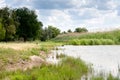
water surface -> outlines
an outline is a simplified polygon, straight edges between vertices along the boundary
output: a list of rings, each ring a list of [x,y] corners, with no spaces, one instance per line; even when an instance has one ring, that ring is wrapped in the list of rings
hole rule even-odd
[[[117,76],[119,72],[120,60],[120,46],[116,45],[102,45],[98,46],[65,46],[57,47],[60,49],[56,51],[53,51],[55,55],[57,52],[57,54],[61,54],[62,53],[67,55],[70,56],[78,58],[80,58],[88,64],[92,64],[92,68],[94,69],[96,73],[100,73],[101,72],[106,74],[107,73],[111,73],[116,76]]]

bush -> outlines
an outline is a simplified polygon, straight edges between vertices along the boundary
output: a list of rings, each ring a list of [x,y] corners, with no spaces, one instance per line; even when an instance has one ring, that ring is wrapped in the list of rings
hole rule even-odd
[[[112,45],[116,43],[112,40],[110,39],[73,39],[75,40],[70,40],[68,43],[68,44],[73,45]]]
[[[113,41],[109,41],[110,43],[108,44],[114,44],[112,43],[119,44],[120,44],[120,37],[119,33],[120,35],[120,30],[112,30],[114,31],[101,32],[97,32],[91,33],[93,32],[89,33],[91,32],[87,33],[74,33],[62,34],[51,40],[61,42],[69,41],[75,39],[75,40],[78,39],[97,39],[97,41],[95,41],[95,44],[102,44],[101,41],[98,40],[102,39],[106,39],[104,40],[108,39]],[[94,41],[91,41],[91,44],[94,44],[92,42]]]

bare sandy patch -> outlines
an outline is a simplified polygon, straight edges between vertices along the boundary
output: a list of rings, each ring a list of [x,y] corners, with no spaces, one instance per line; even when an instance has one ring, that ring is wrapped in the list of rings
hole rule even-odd
[[[31,59],[27,61],[20,60],[18,63],[9,64],[6,66],[6,70],[9,71],[22,70],[32,69],[33,67],[42,66],[40,65],[47,62],[42,58],[39,56],[34,55],[29,57]]]

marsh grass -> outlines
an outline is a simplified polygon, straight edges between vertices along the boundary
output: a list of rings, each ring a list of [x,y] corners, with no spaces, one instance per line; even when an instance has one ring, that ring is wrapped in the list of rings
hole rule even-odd
[[[67,55],[60,53],[62,54],[56,54],[56,58],[58,59],[61,58],[59,59],[64,58],[67,57],[65,56]]]
[[[67,43],[70,45],[112,45],[116,43],[112,40],[110,39],[73,39],[75,40],[71,40]]]
[[[57,42],[49,41],[47,42],[39,42],[40,49],[41,51],[45,51],[47,53],[51,52],[50,51],[50,50],[54,50],[54,47],[59,46],[65,44],[61,42]]]
[[[91,80],[120,80],[120,78],[116,76],[116,77],[111,74],[107,75],[109,76],[101,76],[103,75],[93,76],[89,79]]]
[[[52,41],[61,42],[67,43],[69,41],[75,39],[105,39],[112,40],[116,43],[114,44],[120,44],[120,37],[119,33],[120,35],[120,30],[112,30],[114,31],[101,32],[97,32],[91,33],[93,32],[89,33],[91,32],[85,33],[74,33],[62,34],[53,39],[52,40]],[[99,42],[99,44],[100,44],[100,43]]]

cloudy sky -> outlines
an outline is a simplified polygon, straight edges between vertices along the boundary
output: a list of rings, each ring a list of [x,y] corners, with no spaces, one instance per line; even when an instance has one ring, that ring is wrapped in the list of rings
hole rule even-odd
[[[115,28],[119,28],[120,26],[120,0],[0,0],[0,7],[8,6],[9,7],[14,8],[23,7],[27,7],[35,10],[38,16],[38,18],[42,23],[43,21],[44,26],[51,25],[55,26],[61,29],[62,31],[70,29],[73,30],[77,27],[86,27],[87,29],[92,31],[97,30],[106,30]]]

